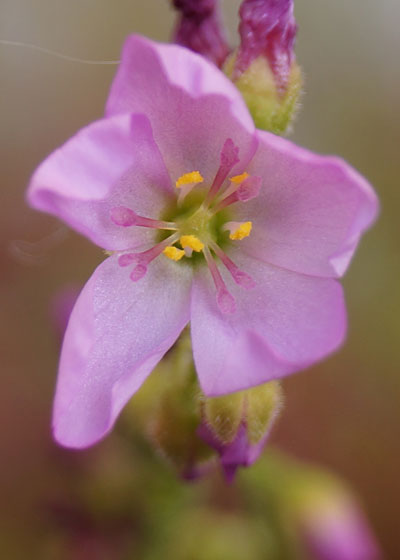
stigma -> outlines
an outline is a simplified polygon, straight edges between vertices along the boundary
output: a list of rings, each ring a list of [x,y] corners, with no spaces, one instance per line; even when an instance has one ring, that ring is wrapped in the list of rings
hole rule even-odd
[[[146,275],[149,264],[156,258],[161,255],[180,265],[181,261],[191,258],[194,253],[202,254],[205,264],[208,268],[216,290],[216,301],[221,313],[234,313],[236,308],[235,299],[229,291],[216,263],[220,262],[230,275],[235,283],[245,289],[252,289],[255,285],[254,280],[244,271],[238,268],[221,247],[221,245],[239,242],[251,235],[253,225],[251,221],[224,221],[224,217],[229,215],[231,206],[244,203],[258,196],[261,186],[261,178],[250,174],[246,171],[235,175],[231,173],[239,162],[239,149],[229,137],[223,145],[220,155],[220,164],[213,181],[208,188],[200,170],[187,171],[175,180],[177,192],[176,206],[172,220],[163,220],[140,216],[132,209],[119,205],[111,209],[110,218],[115,225],[126,228],[131,227],[144,227],[160,231],[161,241],[149,249],[138,253],[124,252],[119,257],[118,262],[121,267],[135,265],[129,277],[136,283]],[[198,194],[189,195],[193,189],[198,189]],[[190,199],[192,205],[184,201]]]

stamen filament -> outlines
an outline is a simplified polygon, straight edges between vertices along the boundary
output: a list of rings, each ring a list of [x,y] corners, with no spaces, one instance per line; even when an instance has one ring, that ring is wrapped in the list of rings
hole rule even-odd
[[[217,303],[219,308],[223,313],[227,313],[231,314],[235,312],[236,308],[235,300],[228,290],[213,258],[208,247],[206,245],[203,250],[204,255],[209,269],[211,273],[215,286],[217,290]]]

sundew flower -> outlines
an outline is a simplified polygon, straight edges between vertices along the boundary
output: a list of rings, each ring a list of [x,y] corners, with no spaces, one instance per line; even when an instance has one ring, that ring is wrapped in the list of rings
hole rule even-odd
[[[59,443],[78,449],[95,443],[110,430],[119,413],[190,321],[194,360],[202,391],[211,397],[245,389],[303,369],[335,350],[345,338],[346,320],[342,289],[335,279],[344,274],[361,235],[376,216],[377,200],[370,186],[358,173],[339,159],[316,155],[270,133],[257,131],[239,91],[215,66],[181,46],[158,44],[137,36],[128,37],[106,107],[106,117],[85,127],[41,164],[31,181],[27,198],[33,207],[55,215],[110,253],[85,285],[72,312],[63,343],[54,407],[54,436]]]

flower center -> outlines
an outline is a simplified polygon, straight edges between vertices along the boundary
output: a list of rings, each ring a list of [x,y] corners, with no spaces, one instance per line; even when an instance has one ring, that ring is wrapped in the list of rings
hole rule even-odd
[[[177,263],[183,258],[191,258],[196,254],[202,254],[210,272],[216,288],[217,303],[223,313],[233,313],[235,309],[235,300],[228,290],[218,268],[213,253],[229,272],[236,283],[246,289],[254,287],[254,281],[247,273],[239,269],[220,247],[220,240],[240,241],[251,234],[252,221],[240,222],[226,220],[229,207],[237,203],[244,203],[258,195],[261,185],[261,178],[244,173],[229,177],[231,170],[239,161],[238,155],[239,151],[231,139],[227,139],[221,151],[219,168],[209,189],[202,188],[200,197],[196,195],[196,188],[204,182],[201,172],[196,170],[184,174],[177,179],[175,185],[178,192],[176,208],[171,220],[158,220],[137,215],[132,209],[122,206],[111,208],[111,219],[116,225],[124,227],[136,226],[150,228],[171,233],[148,250],[138,253],[123,253],[118,260],[120,266],[135,265],[130,275],[131,281],[138,281],[146,274],[148,265],[161,254]]]

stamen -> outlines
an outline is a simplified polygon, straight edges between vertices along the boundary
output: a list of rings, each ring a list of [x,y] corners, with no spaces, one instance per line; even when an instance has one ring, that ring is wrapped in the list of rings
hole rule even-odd
[[[200,173],[199,171],[194,171],[185,174],[179,177],[175,184],[176,188],[180,188],[189,184],[196,183],[194,184],[200,183],[204,181],[204,179]]]
[[[168,246],[163,250],[163,254],[168,258],[174,261],[178,261],[185,255],[185,251],[173,246]]]
[[[229,222],[225,223],[222,229],[225,230],[230,231],[229,238],[232,240],[241,240],[249,236],[251,232],[252,228],[252,224],[251,220],[246,222]]]
[[[196,236],[192,235],[185,235],[181,237],[179,241],[183,249],[188,248],[193,250],[197,252],[201,252],[203,250],[204,246],[204,245]]]
[[[246,202],[258,196],[261,187],[261,183],[262,179],[258,176],[250,176],[242,182],[236,190],[232,193],[227,196],[218,203],[213,209],[213,214],[216,214],[224,208],[230,205],[239,201],[242,202]]]
[[[222,192],[220,192],[218,197],[220,199],[224,198],[237,190],[239,185],[244,181],[251,176],[246,172],[242,173],[242,174],[232,177],[229,179],[230,183]],[[217,198],[216,204],[218,202]]]
[[[203,183],[204,179],[199,171],[193,171],[183,175],[179,177],[174,186],[179,189],[178,202],[180,206],[184,199],[191,191],[196,184]]]
[[[239,148],[234,143],[232,139],[228,138],[225,142],[220,155],[220,165],[212,185],[208,192],[203,205],[207,208],[213,200],[233,167],[240,161],[238,156],[239,152]]]
[[[233,297],[228,290],[225,284],[213,258],[207,246],[205,246],[203,251],[207,264],[212,276],[215,286],[217,290],[217,294],[216,298],[219,309],[224,313],[231,314],[236,311],[236,306],[235,301]]]
[[[215,242],[210,242],[210,246],[214,252],[219,258],[224,265],[230,273],[237,284],[246,289],[253,289],[256,285],[256,284],[252,277],[245,272],[238,268],[237,266]]]
[[[242,183],[243,181],[249,177],[249,174],[246,172],[243,173],[232,177],[230,179],[231,182],[238,184]]]
[[[143,217],[138,215],[132,210],[123,206],[119,206],[111,209],[110,215],[111,219],[116,225],[124,227],[137,226],[157,229],[176,230],[177,226],[174,222],[170,222]]]
[[[147,271],[147,265],[151,262],[164,251],[165,248],[174,243],[179,239],[179,234],[175,233],[146,251],[139,253],[126,253],[120,256],[117,263],[122,267],[125,267],[135,263],[137,266],[133,270],[130,277],[133,281],[137,281],[144,277]]]

